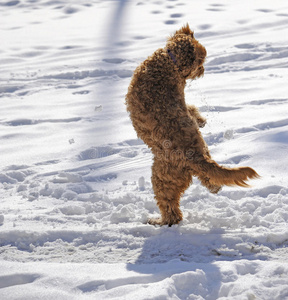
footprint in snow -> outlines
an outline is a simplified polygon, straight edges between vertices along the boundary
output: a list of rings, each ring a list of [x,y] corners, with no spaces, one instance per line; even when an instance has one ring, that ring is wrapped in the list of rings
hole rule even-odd
[[[223,9],[215,8],[209,8],[205,10],[208,10],[206,11],[218,12],[225,11]]]
[[[107,63],[116,64],[120,64],[126,61],[125,59],[117,58],[106,58],[108,59],[103,59],[102,61]]]
[[[214,4],[210,4],[210,6],[217,7],[223,7],[226,5],[216,3]]]
[[[268,104],[266,105],[285,104],[288,100],[288,99],[265,99],[263,100],[254,100],[247,102],[241,104],[244,105],[264,105]]]
[[[284,13],[279,13],[275,15],[277,16],[284,17],[288,17],[288,14]]]
[[[163,11],[155,10],[150,12],[153,14],[161,14],[162,12]]]
[[[2,4],[2,6],[15,6],[19,4],[21,2],[17,0],[13,1],[9,1],[5,3]]]
[[[143,40],[148,38],[148,36],[134,36],[133,38],[136,40]]]
[[[216,4],[210,4],[211,8],[205,9],[208,11],[213,11],[215,12],[224,11],[224,6],[223,4],[219,4],[215,3]]]
[[[210,24],[201,24],[203,25],[199,25],[198,28],[201,30],[206,30],[211,28],[213,26]]]
[[[92,91],[87,90],[84,90],[75,92],[71,93],[74,95],[83,95],[88,94]]]
[[[166,25],[172,25],[177,23],[177,21],[175,20],[168,20],[164,22]]]
[[[34,274],[14,274],[12,275],[0,276],[0,288],[4,288],[13,286],[26,284],[34,282],[36,279],[40,278],[40,275]]]
[[[257,46],[252,43],[242,43],[244,44],[239,44],[235,45],[236,48],[243,49],[248,49],[257,48],[255,47]]]
[[[257,9],[255,10],[259,12],[268,13],[273,12],[273,10],[269,9]]]
[[[184,16],[184,14],[178,13],[173,13],[175,14],[171,14],[170,17],[173,18],[180,18]]]
[[[75,7],[71,6],[67,7],[65,7],[63,11],[65,14],[73,14],[79,11],[79,9]]]
[[[102,146],[98,147],[94,147],[83,151],[78,155],[78,157],[80,161],[85,160],[101,158],[113,155],[118,153],[121,151],[118,149],[116,149],[109,146]]]

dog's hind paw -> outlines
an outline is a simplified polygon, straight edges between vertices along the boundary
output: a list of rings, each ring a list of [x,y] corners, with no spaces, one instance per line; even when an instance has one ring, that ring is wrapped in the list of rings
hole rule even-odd
[[[173,225],[179,224],[180,221],[181,223],[182,217],[180,220],[180,218],[176,220],[163,220],[163,218],[151,218],[149,219],[148,220],[148,224],[156,226],[157,225],[161,226],[166,225],[168,225],[170,227]]]
[[[147,223],[151,225],[155,225],[153,226],[157,225],[162,226],[163,224],[162,218],[149,218]]]
[[[209,191],[214,194],[216,194],[220,191],[222,190],[222,186],[211,185],[209,188]]]

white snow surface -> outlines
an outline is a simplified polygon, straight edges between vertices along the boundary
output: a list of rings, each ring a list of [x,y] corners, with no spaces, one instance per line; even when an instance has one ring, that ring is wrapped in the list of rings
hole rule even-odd
[[[284,1],[164,0],[51,1],[45,0],[7,0],[0,3],[1,70],[0,79],[0,164],[0,299],[206,299],[282,299],[288,299],[288,196],[287,173],[288,129],[288,3]],[[187,83],[186,102],[198,106],[208,121],[202,133],[210,148],[212,156],[218,163],[233,167],[249,165],[263,177],[251,183],[252,187],[247,189],[226,187],[217,195],[210,194],[196,179],[180,201],[185,219],[177,226],[156,227],[146,224],[148,217],[159,215],[151,184],[151,152],[135,133],[124,105],[124,98],[133,72],[137,65],[157,49],[164,46],[167,37],[188,22],[195,32],[195,37],[207,48],[206,72],[204,78]]]

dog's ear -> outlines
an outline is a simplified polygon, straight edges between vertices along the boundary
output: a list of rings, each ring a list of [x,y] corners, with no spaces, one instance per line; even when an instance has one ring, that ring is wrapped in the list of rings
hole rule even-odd
[[[192,36],[193,39],[194,37],[194,33],[190,28],[188,23],[181,28],[181,29],[176,31],[175,34],[175,35],[178,34],[183,34]]]

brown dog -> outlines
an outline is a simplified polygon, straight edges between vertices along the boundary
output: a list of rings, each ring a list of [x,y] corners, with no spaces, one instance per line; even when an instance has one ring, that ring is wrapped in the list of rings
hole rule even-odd
[[[150,224],[171,225],[179,223],[182,219],[182,214],[179,207],[180,198],[192,181],[192,176],[197,176],[201,182],[205,186],[213,193],[217,193],[223,185],[236,185],[244,187],[248,186],[245,180],[260,177],[252,168],[244,167],[230,169],[219,165],[211,158],[208,148],[198,128],[203,127],[207,121],[200,114],[196,107],[185,104],[184,90],[187,79],[196,79],[204,74],[204,63],[206,55],[206,50],[194,37],[193,33],[187,24],[168,39],[166,47],[157,50],[136,68],[126,96],[126,104],[134,127],[138,135],[151,149],[154,156],[154,162],[152,168],[152,181],[155,197],[161,213],[161,218],[148,220]]]

